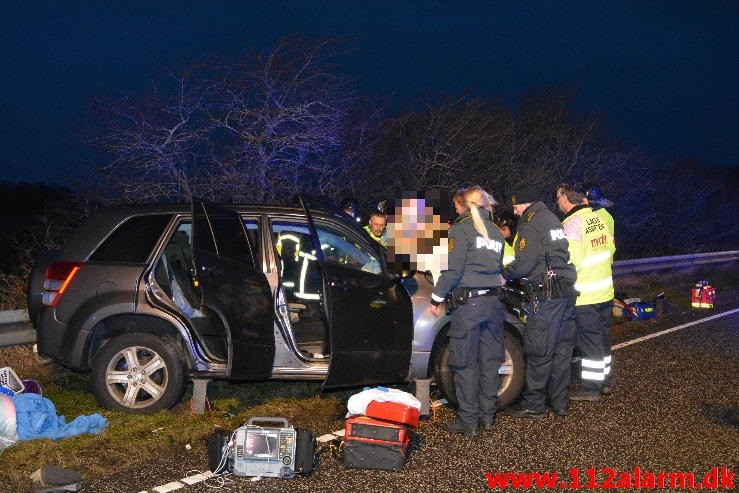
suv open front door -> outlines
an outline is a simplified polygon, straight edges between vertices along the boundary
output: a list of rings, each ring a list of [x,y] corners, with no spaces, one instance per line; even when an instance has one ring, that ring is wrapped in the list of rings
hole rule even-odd
[[[202,303],[209,311],[216,312],[221,318],[226,328],[224,344],[228,346],[228,366],[229,376],[234,379],[265,379],[271,376],[275,351],[273,303],[270,286],[263,272],[255,268],[253,253],[241,216],[234,211],[193,199],[193,235],[196,281],[201,291]]]
[[[324,279],[324,307],[329,325],[331,356],[330,368],[324,384],[326,388],[343,386],[388,383],[403,381],[409,376],[413,331],[412,307],[410,297],[397,280],[390,278],[383,266],[385,255],[380,255],[371,271],[328,259],[324,250],[327,246],[325,240],[333,234],[342,234],[334,224],[332,231],[320,224],[314,222],[307,199],[300,197],[310,227],[313,243],[320,246],[315,253]],[[363,241],[359,233],[350,233],[348,225],[343,232],[346,236],[343,240],[359,248],[371,249],[360,245]]]

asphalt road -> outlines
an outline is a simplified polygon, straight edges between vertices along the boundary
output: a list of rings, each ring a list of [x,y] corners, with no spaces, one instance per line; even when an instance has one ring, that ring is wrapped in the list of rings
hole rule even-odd
[[[464,492],[489,491],[486,472],[558,472],[570,484],[574,468],[578,470],[582,490],[588,489],[588,468],[597,468],[596,482],[607,481],[611,469],[618,480],[620,472],[628,472],[636,479],[635,468],[641,468],[641,481],[647,480],[646,472],[692,472],[698,481],[714,467],[725,467],[739,473],[739,312],[690,326],[619,348],[620,344],[716,314],[718,310],[675,313],[648,321],[623,324],[613,330],[615,391],[600,402],[572,402],[568,417],[547,416],[544,420],[524,420],[501,416],[494,430],[469,438],[444,432],[439,426],[455,418],[452,409],[441,408],[436,415],[436,423],[423,423],[413,435],[410,457],[404,471],[390,472],[350,469],[329,453],[322,454],[319,467],[311,476],[288,480],[265,478],[255,482],[249,478],[228,476],[222,484],[214,479],[183,486],[182,480],[194,471],[208,471],[204,446],[198,443],[190,450],[85,484],[83,492],[124,493],[179,491],[188,493],[220,491],[229,492],[385,492],[389,491],[438,492]],[[632,488],[620,487],[618,491],[636,491]],[[317,435],[334,430],[314,430]]]

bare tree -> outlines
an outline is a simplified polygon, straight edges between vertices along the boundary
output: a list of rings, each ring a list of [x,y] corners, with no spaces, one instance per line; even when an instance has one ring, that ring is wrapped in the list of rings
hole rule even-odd
[[[220,142],[214,161],[217,171],[242,186],[236,200],[279,201],[299,191],[323,192],[335,186],[333,182],[338,174],[337,157],[345,147],[354,100],[345,78],[336,76],[331,60],[337,55],[336,43],[327,40],[311,41],[298,38],[289,38],[282,41],[267,55],[255,54],[243,62],[228,66],[217,86],[216,98],[209,106],[209,115],[217,133],[216,140]]]
[[[341,155],[362,152],[349,146],[358,143],[352,137],[356,99],[349,89],[349,80],[337,75],[333,61],[340,53],[335,42],[289,38],[282,41],[266,55],[256,53],[237,63],[202,62],[181,73],[167,72],[165,78],[154,83],[152,94],[143,98],[100,101],[97,106],[100,125],[92,140],[109,159],[101,168],[105,177],[126,201],[188,200],[195,195],[226,202],[263,201],[282,201],[300,191],[323,193],[342,188],[336,181],[346,176],[348,162],[342,160]]]
[[[400,188],[415,189],[434,188],[451,191],[473,178],[477,182],[498,175],[505,159],[503,153],[514,134],[515,122],[507,109],[495,100],[483,100],[467,96],[457,99],[445,99],[440,102],[426,101],[422,109],[411,111],[388,122],[385,129],[386,140],[378,166],[384,166],[388,177]]]
[[[195,192],[199,177],[201,160],[208,137],[209,124],[203,108],[210,96],[211,87],[199,71],[191,69],[183,73],[166,72],[164,79],[154,84],[152,94],[148,97],[97,101],[96,109],[99,123],[90,142],[111,159],[100,167],[100,171],[122,200],[127,202],[169,200],[189,200]]]

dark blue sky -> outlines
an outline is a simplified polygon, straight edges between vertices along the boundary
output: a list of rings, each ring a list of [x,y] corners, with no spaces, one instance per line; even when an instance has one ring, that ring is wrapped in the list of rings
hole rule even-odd
[[[78,136],[92,98],[144,92],[154,68],[161,65],[176,66],[192,58],[211,55],[230,57],[247,53],[250,48],[269,50],[279,38],[295,33],[316,37],[344,35],[357,39],[351,68],[361,79],[361,88],[372,94],[392,95],[398,102],[420,97],[424,91],[460,93],[470,89],[483,96],[501,96],[512,102],[522,92],[555,84],[580,87],[579,109],[599,112],[612,134],[667,162],[687,156],[721,166],[739,166],[739,3],[735,1],[652,1],[648,0],[498,1],[297,1],[259,0],[159,2],[155,0],[105,2],[4,0],[0,6],[0,107],[3,115],[0,121],[0,179],[65,183],[78,174],[89,158]]]

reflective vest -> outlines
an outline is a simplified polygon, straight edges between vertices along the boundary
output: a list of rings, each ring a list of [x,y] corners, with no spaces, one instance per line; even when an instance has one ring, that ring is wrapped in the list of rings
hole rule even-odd
[[[577,278],[574,288],[580,293],[576,301],[576,305],[587,305],[611,301],[614,297],[614,289],[611,266],[615,249],[613,241],[612,231],[599,214],[588,207],[584,206],[570,212],[563,221],[563,225],[569,244],[570,260],[576,266]]]
[[[387,247],[387,241],[385,233],[384,233],[380,236],[376,236],[369,225],[365,225],[363,228],[370,236],[373,239],[379,243],[383,246]]]
[[[506,266],[515,260],[515,250],[514,246],[518,237],[517,234],[512,244],[509,244],[507,240],[504,243],[504,247],[502,261],[502,266]]]

